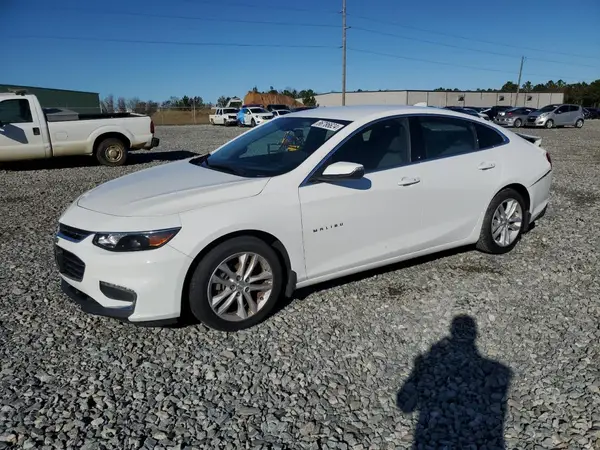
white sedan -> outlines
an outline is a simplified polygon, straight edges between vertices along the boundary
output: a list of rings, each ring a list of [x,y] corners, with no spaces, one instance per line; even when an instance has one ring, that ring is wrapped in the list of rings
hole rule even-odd
[[[550,155],[540,147],[541,139],[515,133],[475,117],[434,108],[377,106],[369,107],[318,108],[290,114],[268,122],[236,138],[207,155],[150,168],[107,182],[77,198],[60,219],[55,249],[63,290],[87,312],[134,322],[169,323],[189,311],[201,322],[214,329],[234,331],[262,322],[282,296],[290,296],[294,289],[455,247],[473,244],[481,251],[498,254],[510,251],[535,219],[542,216],[548,204],[552,172]]]

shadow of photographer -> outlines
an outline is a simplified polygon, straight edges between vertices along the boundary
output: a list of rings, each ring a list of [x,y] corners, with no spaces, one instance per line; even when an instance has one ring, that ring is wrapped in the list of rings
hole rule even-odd
[[[466,314],[453,318],[449,336],[434,344],[427,353],[417,357],[411,374],[397,394],[397,407],[406,414],[419,410],[419,419],[414,434],[413,449],[505,449],[504,424],[506,413],[506,402],[512,374],[511,369],[501,363],[481,356],[476,346],[477,327],[474,319]]]

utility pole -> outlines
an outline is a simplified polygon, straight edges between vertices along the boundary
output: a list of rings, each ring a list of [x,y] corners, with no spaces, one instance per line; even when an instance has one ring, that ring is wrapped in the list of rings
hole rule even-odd
[[[522,55],[520,66],[518,80],[517,87],[517,91],[515,101],[515,107],[518,106],[518,100],[520,89],[522,73],[523,66],[525,57],[523,56]]]
[[[346,22],[346,0],[342,0],[342,53],[342,106],[345,106],[346,100],[346,29],[347,31]]]

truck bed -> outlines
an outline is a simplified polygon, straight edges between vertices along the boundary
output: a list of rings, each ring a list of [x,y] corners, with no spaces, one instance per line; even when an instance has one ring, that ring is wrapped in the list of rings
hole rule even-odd
[[[137,117],[138,115],[126,112],[102,113],[82,114],[70,110],[55,108],[43,108],[44,114],[48,122],[56,122],[75,121],[90,120],[111,119],[120,118]]]

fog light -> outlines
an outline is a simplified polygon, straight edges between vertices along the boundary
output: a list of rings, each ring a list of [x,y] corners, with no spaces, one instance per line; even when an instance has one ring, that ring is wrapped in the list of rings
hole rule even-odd
[[[107,297],[114,300],[126,301],[131,302],[135,302],[137,298],[137,294],[133,290],[106,282],[100,281],[99,283],[100,291]]]

